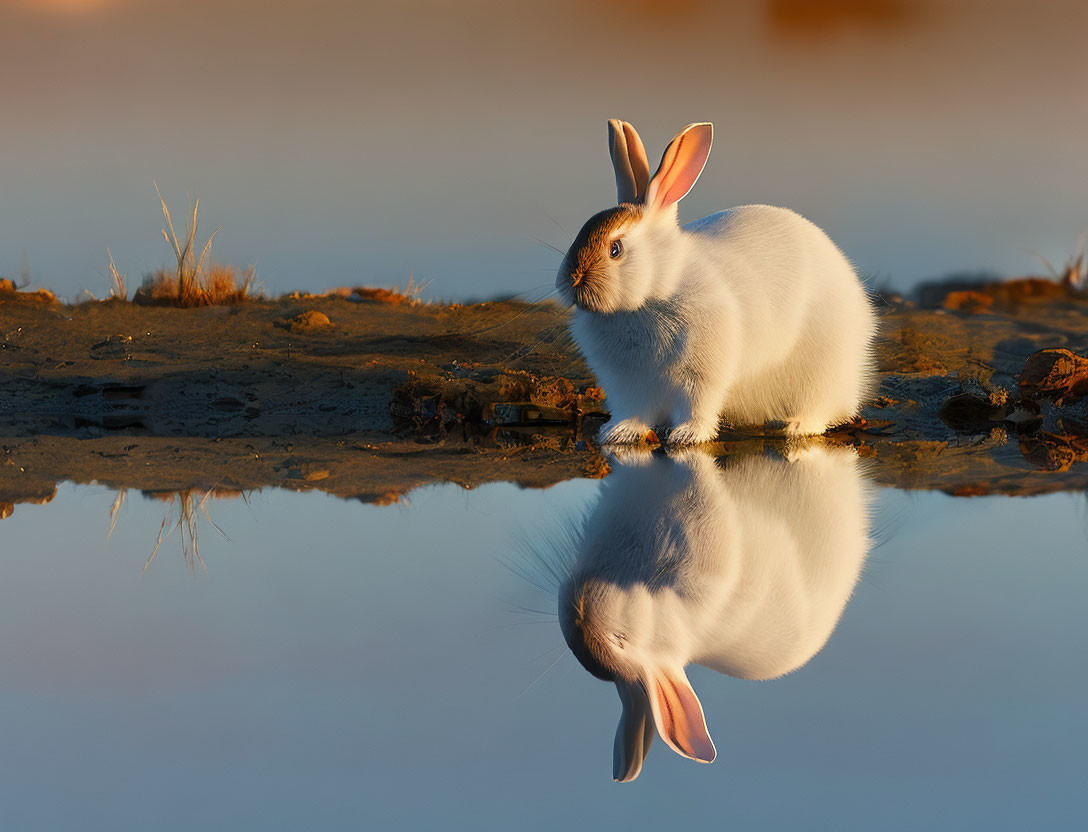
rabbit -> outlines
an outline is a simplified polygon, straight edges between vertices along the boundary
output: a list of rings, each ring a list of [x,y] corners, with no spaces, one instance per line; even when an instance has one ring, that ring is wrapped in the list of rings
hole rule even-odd
[[[753,454],[723,467],[701,448],[679,449],[675,458],[645,451],[632,464],[619,455],[616,470],[603,482],[599,500],[573,538],[574,560],[559,589],[559,624],[568,647],[588,673],[615,684],[623,706],[613,752],[613,778],[623,783],[637,778],[655,732],[681,756],[709,764],[717,756],[700,701],[686,677],[685,666],[694,662],[736,678],[761,680],[782,676],[806,664],[827,643],[858,580],[869,549],[869,495],[854,449],[816,446],[811,442],[785,459]]]
[[[601,440],[606,444],[656,440],[655,428],[670,428],[665,441],[678,446],[715,439],[721,418],[736,426],[783,422],[788,435],[814,435],[855,417],[871,381],[871,347],[876,331],[876,315],[851,263],[821,229],[789,209],[760,205],[736,207],[679,227],[676,206],[698,180],[712,147],[712,124],[691,123],[671,140],[652,179],[642,141],[630,123],[609,120],[609,143],[616,179],[619,205],[592,216],[579,231],[556,276],[558,294],[575,307],[570,331],[605,392],[613,417]]]

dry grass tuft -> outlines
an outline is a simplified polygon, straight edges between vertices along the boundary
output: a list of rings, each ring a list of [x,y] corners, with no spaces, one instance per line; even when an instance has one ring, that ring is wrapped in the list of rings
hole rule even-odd
[[[186,219],[184,243],[180,242],[173,225],[170,213],[156,182],[154,182],[166,226],[162,230],[163,237],[173,249],[177,263],[177,296],[180,302],[185,303],[201,295],[199,282],[204,261],[221,226],[216,229],[208,239],[202,249],[199,258],[196,254],[197,244],[196,240],[199,199],[195,199],[190,216]]]
[[[242,287],[238,286],[234,270],[224,266],[215,266],[208,270],[203,287],[208,301],[213,304],[237,302],[245,298],[246,291],[245,287],[251,281],[247,278],[243,283]]]
[[[1088,243],[1088,228],[1079,237],[1073,251],[1068,257],[1060,270],[1056,269],[1049,259],[1037,252],[1031,252],[1044,264],[1052,278],[1063,286],[1075,292],[1084,291],[1088,286],[1088,269],[1086,269],[1086,243]]]
[[[110,249],[107,246],[107,252],[109,260],[108,267],[111,279],[110,298],[117,298],[123,301],[128,299],[127,275],[120,273],[116,265]]]
[[[149,498],[170,504],[163,518],[155,545],[143,568],[144,573],[150,568],[165,537],[177,530],[181,538],[181,547],[186,565],[190,572],[196,572],[197,565],[206,571],[206,566],[199,550],[198,533],[198,517],[201,512],[208,523],[228,541],[227,535],[212,519],[207,505],[208,499],[245,499],[245,493],[235,489],[214,487],[209,489],[190,489],[186,491],[159,493],[145,493]],[[111,508],[111,519],[116,513]],[[175,506],[177,510],[176,521],[174,515]]]
[[[206,267],[206,261],[213,242],[222,226],[218,227],[201,247],[197,240],[197,227],[199,199],[194,202],[186,219],[184,234],[179,237],[164,199],[155,182],[155,188],[159,198],[165,226],[161,233],[175,255],[176,268],[159,270],[147,276],[143,285],[134,298],[137,302],[187,307],[237,304],[258,296],[255,292],[256,274],[253,266],[240,271],[233,267],[219,264]],[[116,272],[111,256],[111,275]]]
[[[178,288],[176,276],[164,270],[160,270],[146,276],[141,287],[136,294],[134,300],[138,302],[163,304],[174,303],[178,302]]]
[[[198,283],[194,284],[187,290],[181,290],[176,274],[165,269],[159,270],[146,277],[142,286],[137,292],[134,300],[145,304],[168,305],[186,307],[239,304],[261,296],[254,289],[256,278],[255,270],[250,267],[239,272],[234,267],[216,264],[208,269]]]
[[[215,264],[209,269],[204,281],[203,288],[206,302],[215,305],[227,305],[240,303],[258,296],[255,291],[256,277],[256,270],[251,266],[239,271],[233,267],[220,264]]]

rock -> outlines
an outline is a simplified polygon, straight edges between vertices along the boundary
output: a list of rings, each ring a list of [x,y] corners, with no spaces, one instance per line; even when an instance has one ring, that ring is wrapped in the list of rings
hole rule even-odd
[[[332,327],[332,322],[326,314],[315,310],[308,310],[287,321],[278,323],[277,326],[288,329],[291,333],[311,333],[321,331]]]
[[[7,278],[0,278],[0,296],[3,296],[10,300],[28,301],[52,305],[58,303],[58,299],[55,294],[47,290],[42,289],[31,292],[21,292],[13,281]]]
[[[944,297],[943,305],[945,309],[972,313],[987,312],[994,302],[994,298],[981,292],[968,290],[950,292]]]
[[[1021,372],[1019,383],[1021,396],[1031,399],[1039,398],[1052,400],[1059,406],[1088,395],[1088,359],[1078,355],[1067,349],[1042,349],[1028,357]]]
[[[406,295],[396,291],[382,288],[360,287],[356,287],[353,291],[353,295],[359,299],[365,301],[370,301],[395,305],[415,305],[419,302]]]
[[[1088,437],[1073,435],[1060,435],[1040,431],[1037,435],[1022,436],[1019,441],[1021,453],[1026,460],[1038,468],[1052,472],[1067,472],[1073,464],[1088,461]]]
[[[1009,409],[999,394],[985,397],[970,392],[953,396],[944,402],[938,412],[939,418],[949,427],[958,432],[990,432],[993,422],[1004,420]]]

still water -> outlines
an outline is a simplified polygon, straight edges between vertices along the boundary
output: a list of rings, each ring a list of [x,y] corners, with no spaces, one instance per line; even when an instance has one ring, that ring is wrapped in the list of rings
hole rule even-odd
[[[0,829],[555,829],[567,826],[865,829],[1071,828],[1082,813],[1088,648],[1083,610],[1088,589],[1085,496],[954,498],[938,493],[875,489],[854,457],[826,453],[716,461],[697,452],[682,458],[627,459],[604,481],[570,481],[541,492],[494,484],[469,493],[454,486],[419,488],[406,503],[385,507],[273,490],[205,504],[219,531],[198,515],[202,567],[189,571],[178,532],[168,536],[145,571],[169,505],[130,494],[107,541],[115,491],[64,484],[50,505],[20,505],[0,526],[0,721]],[[684,759],[657,736],[635,783],[613,783],[613,741],[622,708],[614,686],[589,675],[567,648],[555,613],[558,597],[585,578],[611,587],[611,621],[621,619],[628,664],[687,665],[717,753],[711,766]]]

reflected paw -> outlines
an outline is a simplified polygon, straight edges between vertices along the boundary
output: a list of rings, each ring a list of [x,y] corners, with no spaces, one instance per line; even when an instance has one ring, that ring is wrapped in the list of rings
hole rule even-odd
[[[827,430],[827,421],[813,418],[806,418],[794,417],[786,420],[785,429],[786,435],[798,437],[805,436],[814,436],[822,434]]]
[[[601,442],[605,445],[618,445],[637,444],[645,442],[657,443],[658,439],[652,428],[647,425],[639,419],[632,418],[620,421],[608,427],[602,435]]]
[[[859,458],[856,449],[851,446],[838,446],[828,445],[821,437],[800,437],[788,439],[785,457],[791,463],[803,461],[818,463],[836,458],[851,457],[855,459]]]
[[[666,452],[668,458],[674,462],[686,464],[690,467],[700,466],[709,461],[713,465],[714,456],[711,449],[701,447],[695,444],[685,445],[667,445]]]
[[[668,434],[667,443],[672,446],[679,445],[692,445],[711,441],[716,438],[718,425],[690,420],[675,426]]]
[[[811,437],[800,436],[787,440],[784,457],[793,464],[807,459],[817,459],[826,456],[826,452],[819,440]]]
[[[650,465],[654,458],[654,452],[652,448],[644,444],[614,444],[606,448],[606,454],[609,460],[628,467],[638,467]]]

